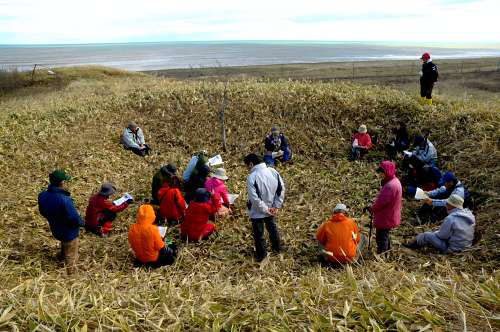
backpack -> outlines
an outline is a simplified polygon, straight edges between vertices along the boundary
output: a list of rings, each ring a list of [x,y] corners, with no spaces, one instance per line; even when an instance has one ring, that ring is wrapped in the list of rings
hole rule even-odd
[[[438,70],[438,69],[437,65],[433,64],[431,78],[433,83],[437,82],[438,80],[439,75]]]

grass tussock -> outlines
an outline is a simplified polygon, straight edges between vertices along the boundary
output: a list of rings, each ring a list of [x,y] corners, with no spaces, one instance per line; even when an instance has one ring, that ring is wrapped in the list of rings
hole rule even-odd
[[[205,147],[211,155],[221,151],[217,116],[206,98],[221,100],[225,85],[215,82],[177,82],[142,76],[98,74],[97,79],[77,77],[63,88],[43,89],[44,94],[35,94],[32,87],[14,92],[0,100],[0,159],[2,199],[0,203],[0,329],[81,331],[94,330],[152,331],[157,330],[375,330],[421,331],[430,330],[499,330],[500,275],[498,269],[499,165],[500,111],[498,102],[449,102],[441,96],[432,110],[422,108],[415,97],[395,90],[341,83],[281,82],[229,82],[226,116],[228,152],[223,154],[230,177],[229,191],[242,193],[232,217],[217,224],[218,236],[200,244],[182,244],[175,265],[152,271],[134,268],[127,241],[127,229],[134,219],[136,207],[125,210],[114,224],[114,234],[109,240],[82,233],[78,275],[68,278],[55,260],[58,243],[52,239],[46,222],[37,211],[36,196],[47,184],[47,174],[56,167],[65,168],[74,178],[69,187],[78,209],[83,213],[88,199],[103,181],[112,180],[122,192],[127,190],[138,200],[149,197],[151,175],[164,163],[174,161],[183,169],[193,152]],[[362,122],[378,135],[379,143],[387,140],[390,128],[401,118],[412,128],[430,128],[443,165],[457,174],[477,195],[477,228],[483,235],[479,244],[464,253],[445,257],[431,252],[412,252],[398,246],[416,233],[433,227],[410,227],[411,212],[416,203],[405,201],[402,226],[393,233],[393,249],[385,259],[370,254],[357,264],[338,270],[320,268],[315,261],[314,233],[318,225],[329,217],[332,207],[341,201],[349,206],[365,234],[369,220],[361,212],[379,190],[374,168],[384,152],[375,152],[371,159],[353,164],[346,160],[350,134]],[[279,228],[287,249],[261,266],[253,262],[251,227],[244,212],[246,170],[241,160],[245,153],[260,150],[263,136],[274,123],[283,127],[292,144],[295,163],[280,169],[287,188],[285,206],[279,217]],[[155,154],[143,160],[123,150],[119,144],[119,134],[130,118],[141,125]]]

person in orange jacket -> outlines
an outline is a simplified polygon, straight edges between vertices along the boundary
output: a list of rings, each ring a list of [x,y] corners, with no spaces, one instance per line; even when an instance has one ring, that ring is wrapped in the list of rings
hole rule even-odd
[[[169,225],[175,225],[181,223],[184,218],[186,209],[186,203],[179,189],[180,185],[180,180],[174,175],[164,181],[162,186],[159,190],[157,196],[159,201],[160,207],[160,215],[162,220],[166,220]]]
[[[194,200],[190,203],[186,213],[185,218],[181,225],[180,229],[181,237],[186,238],[190,241],[195,242],[206,238],[215,231],[215,225],[209,222],[209,218],[217,212],[221,206],[220,197],[218,194],[213,195],[204,188],[198,188],[195,192]]]
[[[347,207],[343,204],[337,204],[334,210],[331,218],[320,226],[317,232],[316,237],[320,245],[320,253],[321,259],[327,262],[341,264],[354,262],[360,254],[364,246],[366,240],[364,236],[360,234],[354,221],[347,216]]]
[[[158,267],[171,264],[174,262],[176,254],[176,248],[175,244],[166,245],[162,239],[158,227],[153,224],[156,218],[153,207],[147,203],[139,207],[136,218],[136,223],[131,225],[128,232],[128,240],[131,247],[134,252],[137,262],[143,265],[154,267]]]

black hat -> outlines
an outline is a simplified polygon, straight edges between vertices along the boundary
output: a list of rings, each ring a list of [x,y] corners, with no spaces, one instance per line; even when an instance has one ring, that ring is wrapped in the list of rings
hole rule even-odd
[[[99,195],[104,196],[109,196],[113,195],[116,191],[116,189],[113,185],[112,183],[103,183],[100,190]]]
[[[177,170],[176,166],[173,164],[167,164],[161,168],[161,172],[166,175],[170,175],[171,176],[176,174]]]
[[[200,203],[204,203],[209,201],[211,194],[204,188],[198,188],[195,192],[195,194],[194,201]]]

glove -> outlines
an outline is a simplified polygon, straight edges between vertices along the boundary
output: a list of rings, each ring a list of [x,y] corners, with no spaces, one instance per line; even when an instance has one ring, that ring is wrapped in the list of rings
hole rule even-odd
[[[126,202],[126,203],[131,204],[135,201],[132,199],[128,199]]]

